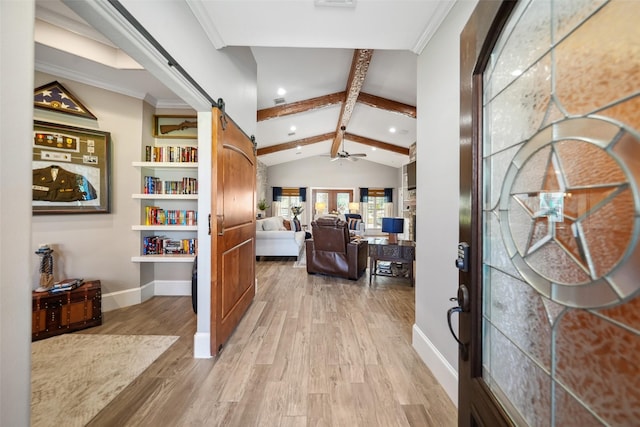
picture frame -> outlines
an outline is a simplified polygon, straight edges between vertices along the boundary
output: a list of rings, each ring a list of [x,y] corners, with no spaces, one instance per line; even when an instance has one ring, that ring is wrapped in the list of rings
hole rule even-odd
[[[33,151],[32,160],[33,179],[32,184],[32,210],[34,215],[49,214],[110,213],[111,147],[110,133],[102,131],[39,121],[34,121],[34,128],[32,142]]]
[[[153,134],[155,138],[176,139],[197,139],[197,116],[193,115],[154,115],[154,123]]]

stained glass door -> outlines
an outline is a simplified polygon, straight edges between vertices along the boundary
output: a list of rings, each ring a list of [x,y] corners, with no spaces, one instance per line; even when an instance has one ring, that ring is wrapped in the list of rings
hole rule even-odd
[[[546,426],[637,425],[640,415],[640,160],[640,18],[640,3],[627,0],[528,0],[500,9],[493,7],[494,24],[483,34],[478,31],[478,18],[472,18],[465,31],[486,43],[484,53],[477,52],[469,112],[461,111],[474,117],[471,134],[475,135],[476,175],[469,194],[477,222],[461,223],[461,236],[466,231],[477,254],[475,268],[460,280],[471,284],[471,313],[460,318],[462,341],[470,341],[470,360],[461,360],[461,385],[470,387],[461,393],[461,426],[496,417],[517,425]]]

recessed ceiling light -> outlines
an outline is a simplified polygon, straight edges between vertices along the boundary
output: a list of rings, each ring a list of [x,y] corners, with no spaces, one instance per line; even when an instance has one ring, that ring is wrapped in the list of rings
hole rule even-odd
[[[390,127],[389,130],[390,133],[394,133],[396,132],[396,128],[394,127]]]
[[[372,151],[376,151],[378,149],[376,147],[372,147],[371,149]]]
[[[277,94],[280,96],[284,96],[286,94],[286,90],[283,88],[278,88],[277,90]]]
[[[290,131],[292,132],[295,132],[296,131],[296,127],[297,126],[293,125],[290,127]]]
[[[302,147],[299,145],[295,148],[298,150],[301,150]]]
[[[522,70],[518,69],[511,71],[511,75],[515,77],[520,76],[523,72]]]

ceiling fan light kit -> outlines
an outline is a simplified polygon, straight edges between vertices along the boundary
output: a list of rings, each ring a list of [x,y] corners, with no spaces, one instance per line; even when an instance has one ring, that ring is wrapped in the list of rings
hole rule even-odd
[[[335,157],[331,157],[331,161],[334,161],[342,159],[346,159],[350,161],[356,161],[360,158],[367,157],[366,153],[356,153],[352,154],[346,151],[344,145],[344,135],[346,127],[341,125],[340,130],[342,134],[342,150],[337,152]]]

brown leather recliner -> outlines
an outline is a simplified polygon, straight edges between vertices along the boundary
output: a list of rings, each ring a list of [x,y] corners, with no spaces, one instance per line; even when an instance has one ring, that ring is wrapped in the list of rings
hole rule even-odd
[[[312,227],[312,238],[306,240],[307,273],[319,273],[356,280],[364,273],[367,267],[368,244],[366,240],[351,243],[347,223],[337,218],[330,218],[319,218],[311,223]]]

